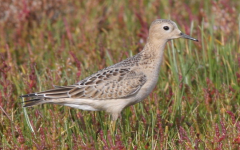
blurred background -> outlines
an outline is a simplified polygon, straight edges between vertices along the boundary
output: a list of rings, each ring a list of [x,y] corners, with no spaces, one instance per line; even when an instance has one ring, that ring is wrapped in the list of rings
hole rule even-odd
[[[103,0],[90,0],[86,1],[76,0],[0,0],[0,123],[0,149],[239,149],[240,137],[239,105],[240,101],[240,49],[239,45],[240,17],[240,0],[185,0],[181,1],[177,0],[162,1],[158,0],[119,1]],[[162,66],[157,86],[148,98],[141,103],[124,110],[114,135],[109,132],[109,115],[103,112],[89,112],[56,105],[44,105],[31,108],[22,108],[22,101],[19,97],[20,95],[53,88],[53,85],[71,85],[97,71],[136,54],[142,50],[148,36],[148,29],[151,22],[158,18],[170,19],[177,23],[181,31],[200,40],[196,42],[180,39],[169,42],[166,48],[164,62]]]

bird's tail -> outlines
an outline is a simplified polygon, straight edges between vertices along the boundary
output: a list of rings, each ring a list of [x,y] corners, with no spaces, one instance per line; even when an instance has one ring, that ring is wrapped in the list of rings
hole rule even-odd
[[[29,98],[29,100],[26,100],[24,103],[26,104],[22,107],[30,107],[36,105],[47,103],[52,103],[59,104],[64,103],[58,99],[65,98],[69,98],[71,97],[69,93],[71,90],[75,90],[73,89],[78,87],[72,86],[63,86],[65,87],[59,86],[55,86],[55,89],[51,89],[49,90],[36,93],[32,93],[20,96],[22,98]]]
[[[24,106],[22,107],[31,107],[31,106],[43,104],[45,100],[42,98],[40,99],[33,99],[25,101],[24,102]]]
[[[30,107],[36,105],[38,105],[44,103],[45,99],[44,101],[44,97],[39,97],[34,93],[30,93],[32,94],[28,94],[20,96],[22,98],[33,98],[29,100],[25,100],[24,102],[24,106],[22,107]]]

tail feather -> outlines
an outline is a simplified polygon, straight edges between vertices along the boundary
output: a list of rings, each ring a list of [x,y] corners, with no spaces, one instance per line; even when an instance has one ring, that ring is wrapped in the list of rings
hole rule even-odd
[[[24,103],[26,104],[22,107],[30,107],[34,105],[37,105],[45,103],[62,103],[64,102],[55,101],[56,99],[63,98],[69,98],[72,96],[68,92],[77,87],[75,86],[55,86],[55,89],[52,89],[36,93],[32,93],[20,96],[22,98],[30,98],[28,101],[27,99]]]
[[[30,99],[32,100],[28,100],[23,103],[25,103],[23,107],[30,107],[36,105],[42,104],[44,100],[45,99]]]
[[[30,94],[22,95],[19,97],[32,97],[36,96],[36,93],[32,93]]]
[[[21,97],[25,97],[25,98],[29,97],[42,98],[66,98],[70,97],[68,95],[68,91],[72,90],[69,88],[56,88],[58,89],[53,89],[41,92],[36,93],[32,93],[24,95],[19,96]]]
[[[62,88],[66,88],[71,89],[77,87],[74,85],[64,86],[60,86],[54,85],[54,88],[57,89]]]

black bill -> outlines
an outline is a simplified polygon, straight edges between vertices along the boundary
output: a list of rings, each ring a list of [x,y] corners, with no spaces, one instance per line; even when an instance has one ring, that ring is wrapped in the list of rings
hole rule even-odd
[[[189,39],[195,41],[199,42],[198,41],[198,40],[194,38],[193,38],[190,36],[183,33],[180,33],[180,36],[183,38]]]

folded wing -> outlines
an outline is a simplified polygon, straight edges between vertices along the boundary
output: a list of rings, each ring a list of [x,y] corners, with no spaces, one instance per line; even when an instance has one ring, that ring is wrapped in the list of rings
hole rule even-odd
[[[146,81],[146,76],[142,73],[138,73],[134,71],[131,71],[130,68],[124,68],[120,69],[114,69],[102,70],[83,80],[73,85],[67,86],[57,86],[53,89],[37,93],[34,93],[21,96],[24,97],[34,97],[34,100],[43,99],[46,101],[49,99],[70,98],[89,99],[103,100],[112,99],[119,99],[129,97],[137,93],[144,84]],[[26,105],[28,105],[28,102],[33,104],[32,100],[28,100],[30,101],[26,101]]]

